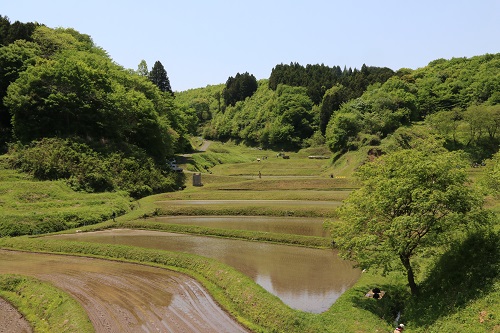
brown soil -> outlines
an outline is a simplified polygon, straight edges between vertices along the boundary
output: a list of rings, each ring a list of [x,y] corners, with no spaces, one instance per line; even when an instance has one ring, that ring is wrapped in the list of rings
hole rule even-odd
[[[57,255],[26,253],[0,250],[0,274],[20,274],[33,276],[41,280],[50,282],[59,288],[67,292],[80,302],[86,311],[97,332],[201,332],[248,332],[227,313],[221,309],[218,305],[197,281],[184,275],[168,270],[141,265],[94,259]]]
[[[24,317],[8,302],[1,298],[0,299],[0,332],[11,333],[29,333],[33,332],[32,328]]]

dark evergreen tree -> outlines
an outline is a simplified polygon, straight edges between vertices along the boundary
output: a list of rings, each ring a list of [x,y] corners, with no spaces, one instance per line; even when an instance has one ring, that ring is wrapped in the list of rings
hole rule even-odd
[[[245,98],[252,96],[255,91],[257,90],[258,84],[255,76],[246,72],[243,74],[237,73],[235,77],[229,77],[227,81],[226,80],[226,85],[223,91],[223,95],[226,106],[231,105],[235,106],[236,102],[245,100]]]
[[[309,65],[304,67],[297,63],[290,63],[290,65],[279,64],[272,71],[269,80],[269,89],[276,90],[279,84],[283,84],[291,86],[299,86],[306,87],[308,96],[316,105],[320,104],[326,91],[337,84],[341,84],[349,91],[347,95],[348,99],[360,97],[368,86],[376,82],[382,83],[395,74],[390,68],[369,67],[364,64],[361,70],[355,69],[344,67],[343,72],[338,65],[331,68],[323,64]]]
[[[0,45],[6,45],[7,43],[7,37],[10,25],[10,21],[7,16],[4,16],[0,15]]]
[[[169,92],[172,96],[174,95],[172,90],[171,87],[169,79],[167,75],[167,72],[164,67],[161,63],[160,61],[156,61],[152,69],[149,73],[149,79],[163,92]]]
[[[22,39],[28,41],[32,41],[32,35],[35,29],[40,24],[30,22],[24,23],[17,21],[11,23],[8,17],[0,15],[0,45],[7,45],[17,40]]]

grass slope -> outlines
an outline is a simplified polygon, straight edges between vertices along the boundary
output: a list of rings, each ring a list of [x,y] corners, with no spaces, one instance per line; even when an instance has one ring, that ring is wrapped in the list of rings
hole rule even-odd
[[[15,275],[0,275],[0,296],[8,301],[18,309],[28,321],[36,333],[52,333],[54,332],[63,333],[85,332],[90,333],[95,331],[88,317],[80,304],[69,295],[48,283],[42,282],[34,278]]]
[[[399,310],[409,332],[500,332],[500,229],[497,224],[495,233],[474,235],[443,248],[439,257],[431,256],[422,259],[418,280],[422,289],[422,296],[411,299],[405,283],[405,277],[396,273],[383,276],[373,272],[364,273],[354,287],[344,293],[328,311],[318,316],[290,309],[249,279],[223,265],[192,256],[182,257],[177,253],[157,253],[145,249],[89,244],[79,244],[21,238],[0,240],[3,246],[35,250],[43,250],[105,256],[154,264],[162,262],[169,267],[183,271],[200,280],[221,304],[240,320],[257,332],[390,332],[396,315]],[[293,209],[244,203],[228,207],[201,208],[195,205],[174,207],[175,200],[267,200],[342,201],[356,185],[351,177],[353,171],[368,158],[366,151],[348,153],[333,163],[329,160],[309,159],[308,155],[321,155],[321,151],[306,150],[288,154],[290,159],[277,158],[275,152],[244,147],[229,143],[211,145],[208,150],[185,157],[183,166],[189,170],[193,161],[200,162],[192,171],[201,172],[203,186],[198,187],[188,183],[183,191],[161,194],[144,198],[136,202],[133,210],[128,209],[126,214],[117,218],[117,222],[108,221],[80,228],[85,231],[119,226],[148,229],[286,243],[304,246],[322,247],[328,244],[328,239],[287,236],[276,234],[155,223],[151,216],[185,214],[280,215],[335,217],[334,209],[316,210],[297,204]],[[8,170],[0,170],[0,183],[30,181]],[[364,297],[365,292],[375,286],[387,291],[386,297],[378,301]],[[48,196],[47,202],[54,206],[45,212],[56,211],[56,196]],[[499,206],[497,200],[490,198],[487,205],[497,211]],[[105,206],[109,215],[109,204],[104,201],[94,207],[96,211]],[[121,202],[115,194],[110,194],[112,202]],[[187,170],[187,178],[189,182],[191,175]],[[93,196],[81,194],[83,198]]]

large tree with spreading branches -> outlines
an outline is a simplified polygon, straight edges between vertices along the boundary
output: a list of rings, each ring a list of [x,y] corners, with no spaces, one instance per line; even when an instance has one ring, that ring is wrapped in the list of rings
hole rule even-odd
[[[412,294],[418,294],[418,288],[415,278],[413,260],[427,249],[447,242],[459,233],[469,230],[477,230],[477,226],[487,224],[490,215],[482,209],[482,198],[468,183],[464,161],[458,154],[445,151],[436,152],[414,149],[400,151],[380,157],[376,160],[361,167],[357,173],[362,183],[361,187],[352,193],[339,210],[340,222],[331,222],[332,236],[343,257],[357,261],[361,267],[381,267],[388,271],[402,269],[406,274]]]

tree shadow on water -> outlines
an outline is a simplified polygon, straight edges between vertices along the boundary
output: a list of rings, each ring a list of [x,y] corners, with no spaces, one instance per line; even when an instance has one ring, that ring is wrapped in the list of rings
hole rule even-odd
[[[421,283],[419,296],[410,300],[406,306],[404,315],[406,320],[413,322],[417,326],[429,326],[441,317],[451,314],[466,306],[472,300],[478,299],[489,293],[499,275],[500,267],[500,233],[476,233],[471,235],[462,242],[452,245],[451,249],[439,259],[431,270],[426,280]]]

